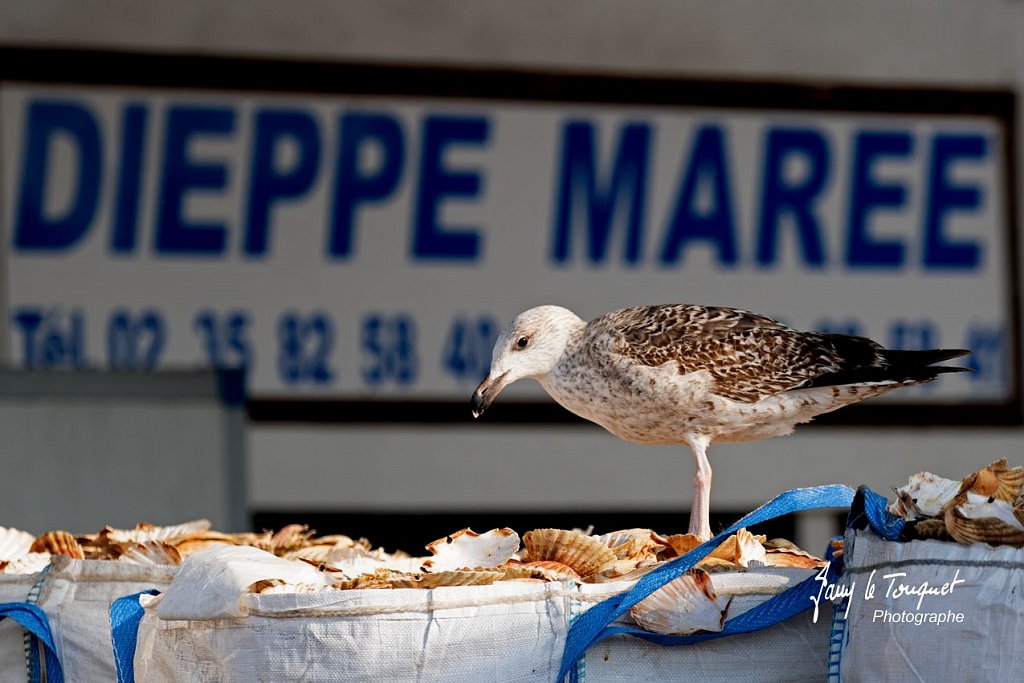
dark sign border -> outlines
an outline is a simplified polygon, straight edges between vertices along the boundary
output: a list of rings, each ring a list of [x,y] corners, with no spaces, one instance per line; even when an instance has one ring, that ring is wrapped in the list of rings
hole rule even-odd
[[[1011,380],[1011,400],[993,403],[859,404],[816,418],[815,424],[873,426],[1007,426],[1024,424],[1024,389],[1021,374],[1020,268],[1018,250],[1016,97],[1011,90],[860,85],[809,82],[727,81],[688,78],[601,74],[581,72],[400,65],[158,54],[95,50],[0,47],[0,82],[204,89],[229,91],[450,98],[480,100],[684,106],[726,109],[768,109],[784,111],[967,115],[992,117],[1002,125],[1007,227],[1006,259]],[[467,402],[418,400],[257,398],[248,402],[249,419],[260,423],[471,424]],[[485,420],[490,423],[526,425],[579,423],[583,421],[550,401],[522,402],[509,401],[495,406]]]

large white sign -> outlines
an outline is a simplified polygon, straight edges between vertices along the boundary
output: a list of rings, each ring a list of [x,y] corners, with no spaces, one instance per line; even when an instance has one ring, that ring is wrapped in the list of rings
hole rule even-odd
[[[250,393],[256,396],[391,397],[463,401],[484,372],[498,327],[522,309],[544,303],[564,304],[586,318],[623,305],[676,302],[729,305],[772,315],[796,327],[863,334],[895,348],[960,347],[973,349],[972,372],[892,395],[892,402],[998,404],[1014,399],[1011,220],[1007,181],[1007,121],[990,113],[817,111],[805,104],[741,108],[441,98],[68,86],[8,82],[0,85],[2,228],[7,254],[8,359],[19,366],[149,368],[208,364],[249,366]]]

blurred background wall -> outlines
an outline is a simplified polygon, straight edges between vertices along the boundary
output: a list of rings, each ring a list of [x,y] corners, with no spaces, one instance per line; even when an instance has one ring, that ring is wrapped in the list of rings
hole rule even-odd
[[[1019,206],[1022,151],[1018,95],[1024,80],[1024,6],[1019,2],[537,2],[150,2],[11,0],[0,11],[0,357],[11,368],[152,372],[245,366],[248,379],[244,519],[257,526],[297,521],[412,549],[460,526],[654,525],[665,531],[681,530],[689,504],[692,459],[684,449],[632,446],[562,413],[535,386],[515,387],[476,423],[467,404],[500,326],[522,309],[543,303],[565,304],[586,319],[618,306],[673,302],[731,305],[771,315],[799,327],[865,334],[893,347],[971,347],[974,372],[838,413],[787,438],[712,449],[713,507],[723,523],[791,487],[838,482],[886,490],[922,468],[955,478],[1000,457],[1021,461]],[[836,516],[822,512],[778,529],[815,548],[834,530]],[[104,444],[83,441],[56,455],[69,461],[107,457]],[[31,490],[43,483],[8,466],[1,487]],[[134,497],[123,502],[129,518],[165,514]],[[26,442],[3,440],[3,462],[13,464]],[[68,497],[65,527],[74,525],[81,497]],[[156,487],[174,485],[153,469]],[[143,478],[125,467],[125,482]]]

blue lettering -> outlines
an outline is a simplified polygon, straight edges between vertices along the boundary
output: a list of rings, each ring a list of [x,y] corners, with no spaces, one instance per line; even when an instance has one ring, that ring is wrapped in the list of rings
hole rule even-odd
[[[428,117],[424,123],[420,173],[420,182],[414,218],[413,257],[421,259],[472,260],[478,256],[480,249],[480,233],[467,226],[457,229],[439,224],[438,215],[441,203],[447,197],[478,198],[482,191],[482,175],[478,172],[454,172],[444,167],[443,156],[446,148],[453,143],[480,146],[486,143],[489,133],[489,123],[486,118],[452,117]]]
[[[776,263],[780,220],[781,216],[788,213],[794,221],[804,261],[809,266],[824,267],[825,255],[821,238],[821,226],[814,212],[814,204],[825,189],[830,173],[829,148],[823,135],[817,131],[802,129],[770,129],[767,134],[763,175],[764,179],[758,231],[757,262],[764,267]],[[795,158],[803,158],[809,166],[805,176],[799,181],[787,180],[785,170],[787,161]]]
[[[736,264],[737,254],[731,195],[723,132],[719,127],[710,125],[699,129],[672,217],[661,254],[661,262],[666,265],[678,262],[684,243],[694,239],[704,239],[717,246],[719,263],[729,265]],[[703,211],[697,210],[696,201],[699,185],[702,178],[711,183],[712,197],[711,207]]]
[[[278,357],[278,369],[283,382],[290,385],[302,382],[310,382],[316,384],[329,384],[335,380],[336,374],[330,362],[334,341],[334,328],[331,319],[322,313],[313,313],[308,317],[289,311],[282,315],[278,323],[279,352]]]
[[[136,246],[138,210],[140,198],[140,189],[142,181],[144,144],[147,122],[147,110],[143,104],[130,104],[125,107],[122,118],[122,141],[121,158],[115,206],[111,249],[116,252],[124,253],[133,251]]]
[[[853,171],[848,221],[847,265],[854,267],[899,267],[904,261],[905,246],[897,240],[873,240],[869,233],[869,216],[875,208],[899,208],[905,206],[907,193],[904,185],[875,182],[871,176],[872,165],[881,157],[904,158],[911,154],[913,140],[907,132],[861,132],[855,137]]]
[[[100,132],[96,117],[84,105],[68,102],[46,101],[34,101],[28,105],[28,131],[23,162],[17,214],[14,232],[14,246],[20,250],[58,251],[73,246],[89,229],[98,204],[102,171],[102,154]],[[72,200],[62,216],[44,216],[46,182],[49,177],[49,153],[51,140],[62,133],[72,142],[77,152],[78,165]]]
[[[286,198],[294,199],[306,193],[313,184],[319,167],[320,149],[320,137],[316,121],[307,113],[291,110],[262,110],[256,114],[253,160],[250,177],[249,197],[244,249],[249,255],[265,255],[267,247],[267,238],[270,222],[270,209],[276,201]],[[288,138],[292,139],[298,147],[298,156],[292,168],[284,171],[278,169],[275,164],[275,155],[281,142]]]
[[[37,346],[37,335],[44,317],[41,311],[37,309],[21,309],[12,318],[21,331],[23,336],[23,365],[28,368],[35,367],[37,363],[35,350]]]
[[[349,113],[341,117],[339,148],[336,176],[335,197],[329,229],[328,253],[334,258],[345,258],[352,254],[356,207],[365,202],[378,201],[390,195],[398,185],[404,163],[404,136],[396,118],[382,114]],[[375,141],[381,149],[381,163],[374,173],[364,174],[360,168],[360,155],[363,145]]]
[[[161,314],[154,310],[143,311],[136,316],[125,309],[117,309],[111,313],[107,333],[107,344],[108,362],[111,369],[151,370],[157,366],[167,337],[166,324]]]
[[[12,317],[17,329],[21,331],[23,338],[23,366],[46,369],[61,366],[81,368],[86,366],[85,351],[85,328],[84,315],[80,309],[74,308],[64,314],[54,310],[47,312],[37,308],[20,308]]]
[[[191,162],[187,155],[189,139],[201,135],[221,137],[233,132],[235,115],[231,109],[188,106],[173,106],[168,111],[165,142],[162,189],[158,211],[156,250],[162,253],[194,253],[219,254],[224,252],[226,239],[226,227],[222,222],[188,223],[183,213],[187,193],[193,190],[223,191],[227,182],[227,167],[223,164],[200,164]]]
[[[570,236],[579,214],[583,215],[582,227],[587,235],[587,256],[592,265],[601,263],[606,259],[615,215],[621,215],[619,207],[626,203],[625,222],[624,262],[635,265],[640,259],[646,184],[648,147],[651,133],[649,124],[633,123],[624,125],[608,182],[599,183],[593,124],[585,121],[570,121],[564,126],[558,198],[552,258],[557,264],[569,261]],[[578,201],[582,201],[581,211],[576,210]]]
[[[980,189],[975,186],[957,186],[949,183],[947,169],[958,159],[984,159],[987,155],[987,140],[979,135],[938,135],[933,139],[931,164],[928,185],[928,200],[925,222],[924,262],[926,267],[939,267],[965,269],[976,269],[980,262],[981,245],[973,241],[950,241],[944,233],[943,226],[945,215],[957,209],[975,210],[981,205],[982,197]]]
[[[975,371],[967,376],[973,383],[988,383],[1002,385],[1014,374],[1008,371],[1007,340],[1003,326],[975,323],[967,328],[964,348],[971,349],[971,355],[967,357],[965,365]]]

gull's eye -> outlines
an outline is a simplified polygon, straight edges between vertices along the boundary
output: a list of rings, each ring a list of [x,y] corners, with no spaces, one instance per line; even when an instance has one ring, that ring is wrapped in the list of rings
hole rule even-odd
[[[524,336],[519,338],[516,343],[516,349],[523,349],[527,346],[529,342],[529,338]]]

